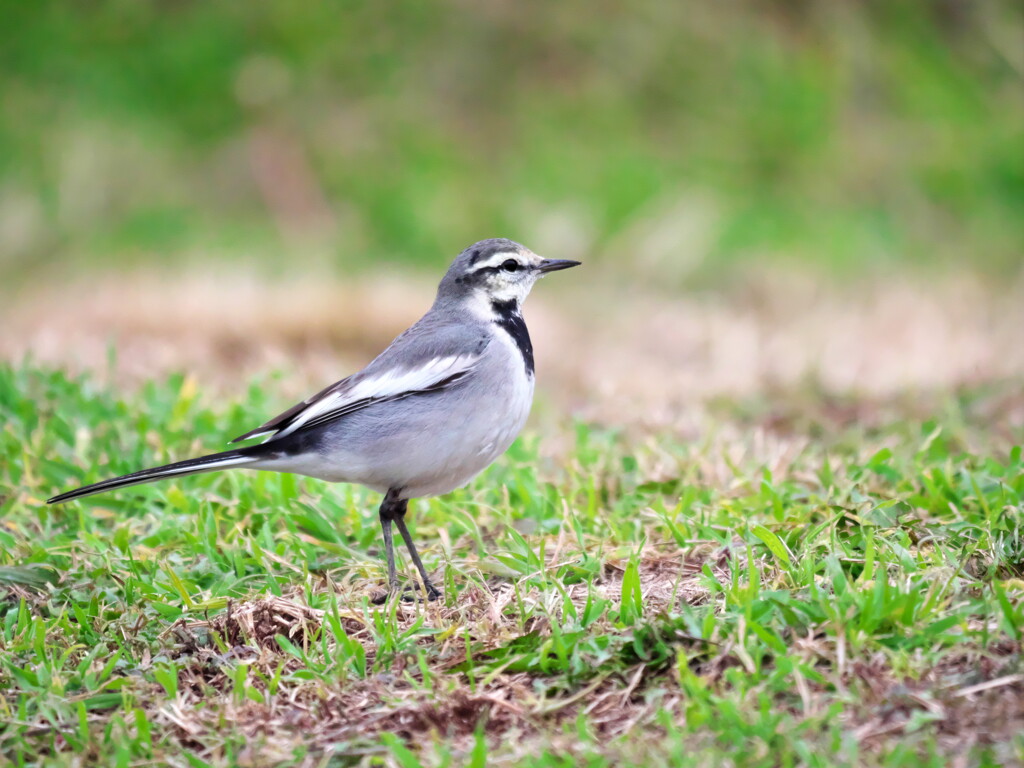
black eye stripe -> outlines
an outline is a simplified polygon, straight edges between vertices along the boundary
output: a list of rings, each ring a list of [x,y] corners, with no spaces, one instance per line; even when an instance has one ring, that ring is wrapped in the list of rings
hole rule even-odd
[[[491,274],[495,274],[501,272],[516,272],[527,268],[526,266],[514,259],[509,258],[498,265],[480,266],[472,270],[472,274],[478,275]],[[510,264],[515,266],[509,269]]]

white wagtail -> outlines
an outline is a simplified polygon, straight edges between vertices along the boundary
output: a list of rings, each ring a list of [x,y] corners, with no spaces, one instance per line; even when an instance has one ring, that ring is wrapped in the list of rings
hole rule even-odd
[[[404,520],[409,499],[443,494],[467,483],[506,451],[525,423],[534,394],[534,361],[531,341],[520,308],[536,280],[547,273],[579,265],[578,261],[541,258],[523,246],[506,239],[489,239],[474,244],[456,257],[441,282],[432,308],[363,370],[336,383],[231,442],[266,437],[262,443],[140,471],[87,486],[51,498],[48,503],[60,503],[96,493],[170,477],[233,468],[244,468],[296,473],[334,482],[358,483],[385,494],[379,512],[387,560],[389,592],[399,589],[393,549],[392,523],[396,524],[431,600],[440,594],[427,575]]]

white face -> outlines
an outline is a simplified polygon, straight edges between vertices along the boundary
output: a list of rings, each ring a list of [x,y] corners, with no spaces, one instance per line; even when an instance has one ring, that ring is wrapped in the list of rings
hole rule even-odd
[[[542,261],[541,257],[529,251],[505,251],[497,252],[474,264],[471,269],[474,284],[492,301],[521,303],[525,299],[535,282],[542,274],[538,269]]]

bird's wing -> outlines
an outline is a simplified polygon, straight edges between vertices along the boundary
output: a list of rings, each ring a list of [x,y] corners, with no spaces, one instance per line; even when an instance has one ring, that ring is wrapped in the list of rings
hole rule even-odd
[[[363,371],[340,381],[287,410],[256,429],[235,438],[234,442],[269,435],[268,440],[276,440],[300,430],[319,426],[376,403],[401,399],[414,395],[443,390],[463,380],[472,374],[482,355],[483,348],[459,354],[441,354],[406,365],[393,364],[395,355],[389,355],[390,360],[383,355]]]

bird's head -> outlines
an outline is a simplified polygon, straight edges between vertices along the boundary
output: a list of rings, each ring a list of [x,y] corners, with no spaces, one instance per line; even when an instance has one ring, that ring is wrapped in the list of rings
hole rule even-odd
[[[578,261],[542,258],[525,247],[511,240],[498,238],[480,241],[467,248],[454,260],[438,289],[438,302],[466,302],[488,308],[495,304],[519,306],[529,293],[535,282],[547,273],[579,265]]]

